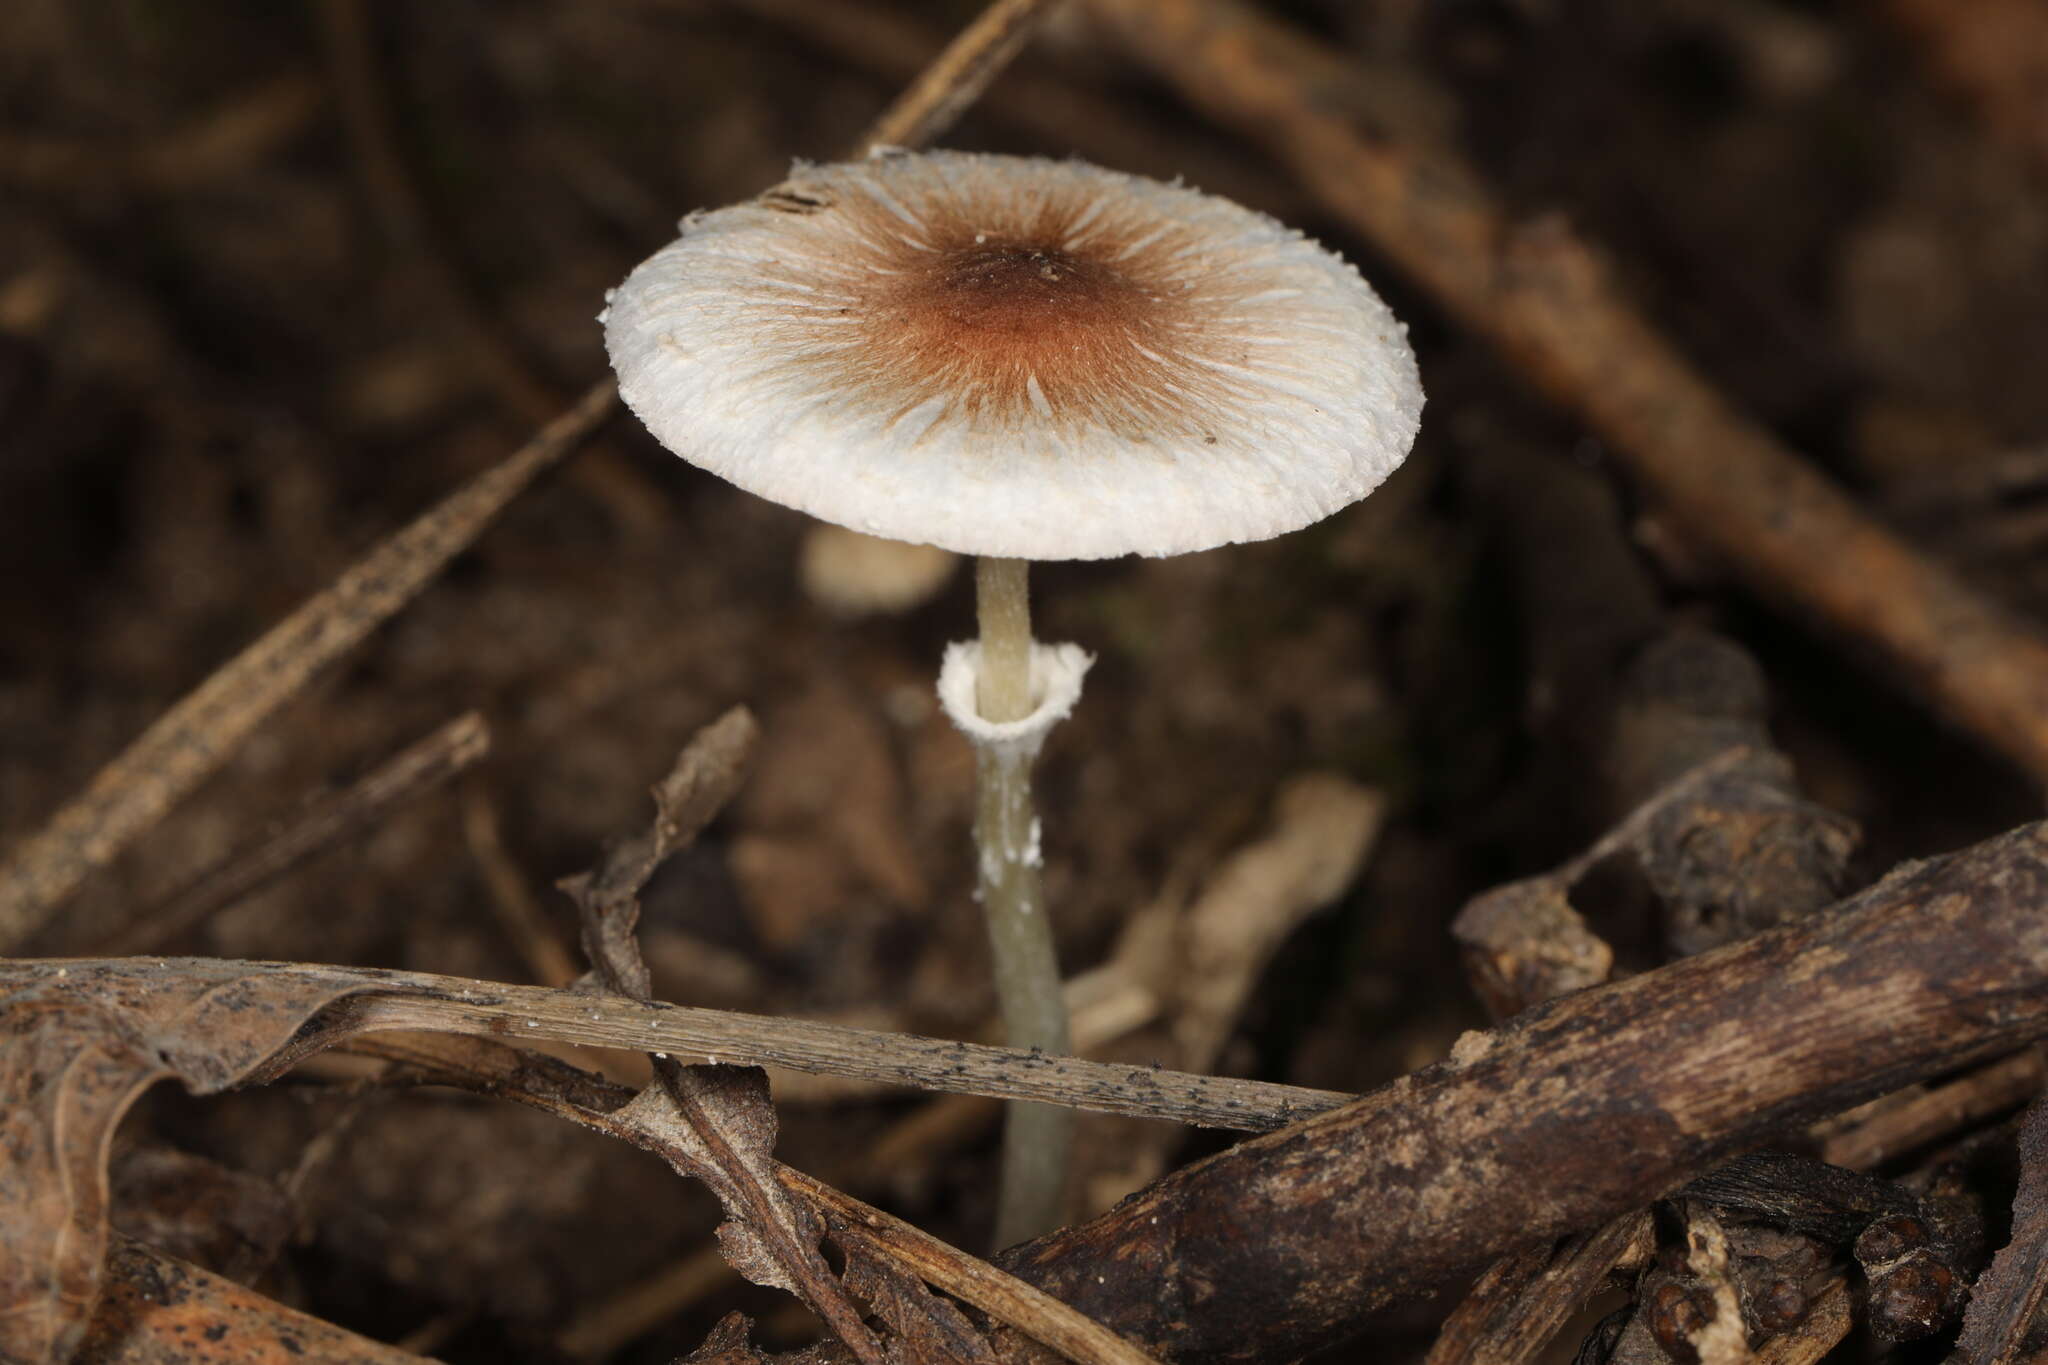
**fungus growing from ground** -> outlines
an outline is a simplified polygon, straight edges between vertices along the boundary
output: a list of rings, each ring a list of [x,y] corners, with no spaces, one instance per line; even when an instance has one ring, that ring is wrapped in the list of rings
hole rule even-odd
[[[605,334],[624,400],[667,448],[749,491],[856,531],[976,555],[980,640],[948,648],[940,699],[977,750],[979,878],[1010,1043],[1064,1052],[1067,1024],[1039,884],[1039,825],[1032,811],[1028,771],[1048,731],[1076,702],[1090,657],[1077,647],[1031,640],[1026,561],[1175,554],[1275,536],[1315,522],[1370,492],[1407,454],[1423,400],[1405,330],[1352,266],[1269,218],[1217,197],[1076,162],[938,151],[806,167],[752,201],[684,219],[681,237],[638,267],[609,301]],[[999,1242],[1041,1232],[1053,1220],[1066,1143],[1065,1111],[1013,1105],[1006,1136]]]

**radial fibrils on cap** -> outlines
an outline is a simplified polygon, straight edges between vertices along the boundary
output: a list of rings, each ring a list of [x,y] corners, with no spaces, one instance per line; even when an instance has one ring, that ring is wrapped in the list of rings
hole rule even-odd
[[[1199,192],[1071,161],[931,152],[795,169],[788,180],[752,201],[685,219],[681,237],[635,270],[608,305],[605,334],[625,401],[670,450],[754,493],[859,531],[976,554],[1039,559],[1171,554],[1281,534],[1319,520],[1369,492],[1404,458],[1416,431],[1423,396],[1403,328],[1352,266],[1269,217]]]

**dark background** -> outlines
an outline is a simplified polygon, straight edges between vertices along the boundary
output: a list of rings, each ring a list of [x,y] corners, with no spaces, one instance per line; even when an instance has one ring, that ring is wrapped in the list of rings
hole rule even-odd
[[[778,180],[792,157],[835,158],[974,5],[867,0],[199,4],[16,0],[0,9],[0,840],[19,839],[221,661],[603,374],[600,298],[692,208],[740,199]],[[946,145],[1088,158],[1233,196],[1296,224],[1357,261],[1413,327],[1430,404],[1410,463],[1373,498],[1295,537],[1172,560],[1050,566],[1037,574],[1041,638],[1080,640],[1101,659],[1042,766],[1049,890],[1069,970],[1099,961],[1126,912],[1256,834],[1284,777],[1327,767],[1386,793],[1394,816],[1360,885],[1283,949],[1225,1061],[1236,1072],[1355,1091],[1434,1059],[1477,1020],[1445,928],[1465,896],[1567,857],[1616,815],[1586,740],[1601,711],[1605,605],[1648,587],[1663,617],[1720,629],[1750,649],[1773,687],[1775,733],[1812,797],[1865,823],[1864,871],[1959,846],[2037,813],[2028,785],[1927,716],[1858,654],[1736,587],[1636,496],[1602,451],[1254,150],[1189,113],[1073,13],[1059,16]],[[646,818],[646,789],[696,726],[745,701],[767,725],[763,781],[658,883],[647,913],[658,991],[681,1000],[943,1033],[971,1030],[989,1007],[965,835],[971,763],[928,695],[939,649],[972,628],[966,575],[908,615],[847,622],[806,599],[795,567],[804,521],[686,467],[624,419],[511,512],[408,610],[304,693],[45,934],[38,951],[92,953],[152,901],[313,791],[344,781],[466,707],[484,711],[496,741],[484,766],[170,945],[180,950],[532,979],[493,907],[490,868],[525,879],[565,944],[574,920],[547,886]],[[1276,0],[1266,6],[1398,81],[1404,116],[1462,149],[1520,215],[1560,214],[1609,253],[1628,292],[1730,397],[1991,595],[2048,610],[2048,162],[1953,90],[1898,7],[1799,0]],[[522,1112],[425,1094],[360,1106],[308,1085],[205,1103],[158,1095],[129,1128],[271,1178],[292,1172],[315,1136],[343,1136],[296,1193],[304,1233],[264,1289],[371,1334],[463,1360],[544,1359],[576,1310],[705,1246],[713,1205],[644,1158]],[[970,1248],[985,1236],[992,1134],[980,1127],[930,1149],[871,1195]],[[784,1106],[784,1155],[831,1180],[914,1101]],[[713,1281],[693,1311],[615,1358],[667,1360],[734,1303],[770,1314],[765,1341],[803,1339],[776,1297]],[[1604,512],[1532,532],[1528,488],[1582,488]]]

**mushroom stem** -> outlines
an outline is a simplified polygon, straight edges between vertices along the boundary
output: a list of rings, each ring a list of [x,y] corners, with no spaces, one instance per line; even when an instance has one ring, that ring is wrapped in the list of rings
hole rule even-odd
[[[977,708],[984,719],[999,723],[1022,719],[1033,710],[1029,671],[1031,629],[1028,584],[1028,560],[981,556],[976,561],[977,609],[981,643],[981,665],[977,677]]]
[[[1053,938],[1043,905],[1038,830],[1029,776],[1035,745],[977,744],[977,803],[978,893],[988,920],[994,976],[1008,1045],[1059,1054],[1069,1051],[1068,1022]],[[995,1243],[999,1248],[1029,1239],[1057,1227],[1073,1124],[1072,1111],[1042,1104],[1012,1103],[1006,1114]],[[985,722],[1021,721],[1036,708],[1031,685],[1032,648],[1026,560],[983,557],[977,560],[977,599],[981,640],[975,704]]]

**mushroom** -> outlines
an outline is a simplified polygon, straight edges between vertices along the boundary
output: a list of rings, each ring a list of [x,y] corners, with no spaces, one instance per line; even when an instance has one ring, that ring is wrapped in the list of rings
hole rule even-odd
[[[978,751],[979,893],[989,920],[1001,1009],[1012,1046],[1065,1050],[1065,1013],[1039,885],[1039,825],[1032,811],[1028,770],[1048,730],[1074,705],[1091,658],[1078,647],[1031,640],[1027,561],[1175,554],[1276,536],[1320,520],[1370,492],[1407,454],[1423,400],[1405,329],[1353,268],[1297,232],[1228,200],[1078,162],[952,152],[886,153],[850,164],[797,165],[788,179],[749,202],[684,218],[680,238],[640,265],[608,300],[605,335],[624,401],[666,447],[751,492],[864,533],[976,555],[980,640],[950,647],[941,670],[941,702]],[[1014,1105],[1008,1123],[998,1242],[1029,1235],[1054,1223],[1068,1129],[1063,1111]]]

